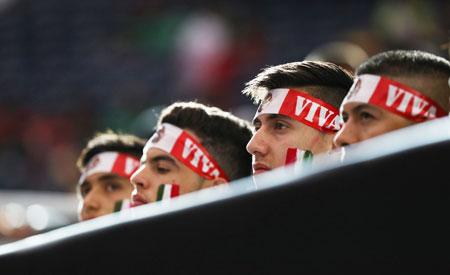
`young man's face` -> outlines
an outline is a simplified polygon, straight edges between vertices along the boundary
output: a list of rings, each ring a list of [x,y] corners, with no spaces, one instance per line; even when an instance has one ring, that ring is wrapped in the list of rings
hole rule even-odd
[[[114,206],[117,201],[131,198],[132,186],[127,178],[111,173],[100,172],[88,176],[82,184],[78,187],[79,189],[80,198],[78,210],[79,218],[82,221],[94,218],[114,212]]]
[[[253,122],[256,131],[247,146],[247,151],[252,155],[253,173],[258,174],[276,168],[280,167],[285,165],[287,148],[297,148],[303,150],[308,150],[315,154],[324,152],[332,148],[332,134],[325,134],[304,124],[283,115],[273,114],[263,114],[255,118]]]
[[[344,123],[343,127],[339,130],[334,139],[334,144],[338,147],[356,143],[391,131],[409,126],[415,123],[400,116],[383,109],[370,104],[355,102],[344,104],[342,115]]]
[[[132,200],[134,205],[140,205],[155,202],[157,199],[157,195],[158,187],[163,184],[175,184],[179,185],[179,194],[181,195],[209,187],[214,186],[214,180],[207,180],[201,177],[170,154],[162,150],[155,148],[150,148],[143,154],[140,168],[131,176],[131,181],[134,186]]]

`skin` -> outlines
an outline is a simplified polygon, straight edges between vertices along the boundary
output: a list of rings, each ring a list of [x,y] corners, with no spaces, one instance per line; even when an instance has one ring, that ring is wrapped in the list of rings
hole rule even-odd
[[[114,206],[117,201],[131,198],[132,186],[127,178],[122,177],[112,173],[98,173],[88,176],[85,181],[77,188],[80,196],[78,211],[80,221],[87,220],[111,213],[114,211]]]
[[[135,206],[155,202],[157,198],[157,193],[158,187],[162,184],[178,184],[180,188],[179,193],[181,195],[221,184],[226,183],[225,179],[219,177],[214,179],[208,180],[201,177],[177,159],[165,151],[155,148],[149,148],[143,155],[141,159],[141,167],[131,176],[131,181],[134,187],[132,195],[132,201]],[[199,139],[192,131],[188,131],[194,138]]]
[[[414,124],[414,122],[410,121],[405,118],[373,105],[364,103],[352,102],[344,105],[341,113],[344,123],[343,127],[339,130],[334,139],[334,144],[339,147],[363,141],[368,139],[391,131],[409,126]]]
[[[341,114],[344,124],[333,140],[335,146],[339,147],[360,142],[385,133],[413,125],[415,123],[389,111],[371,104],[352,102],[342,106]],[[416,76],[412,77],[408,76],[392,76],[388,75],[386,77],[404,84],[418,91],[425,91],[438,90],[442,84],[436,79],[431,80],[427,77]],[[443,100],[447,100],[446,95]],[[439,95],[444,95],[444,92]]]
[[[326,134],[286,116],[275,114],[263,114],[254,119],[253,124],[255,127],[255,132],[252,138],[247,145],[247,151],[252,155],[253,173],[256,174],[262,173],[275,168],[281,167],[285,165],[286,155],[288,148],[297,148],[310,151],[314,154],[325,152],[332,149],[332,134]]]

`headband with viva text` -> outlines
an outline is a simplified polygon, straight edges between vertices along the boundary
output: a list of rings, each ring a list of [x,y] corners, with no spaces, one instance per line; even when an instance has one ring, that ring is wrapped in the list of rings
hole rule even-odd
[[[375,105],[395,114],[402,116],[411,121],[420,122],[448,115],[441,106],[431,99],[417,91],[403,84],[380,76],[365,74],[358,76],[343,102],[342,106],[348,103],[359,102]]]
[[[163,123],[157,130],[155,134],[148,141],[144,149],[144,155],[151,148],[157,148],[170,154],[203,178],[212,179],[220,177],[228,181],[229,180],[225,173],[214,159],[210,155],[206,149],[199,143],[187,132],[171,124]]]
[[[285,115],[291,118],[323,132],[334,133],[340,129],[340,120],[339,111],[333,106],[302,91],[290,89],[274,89],[269,91],[265,99],[261,103],[255,116],[255,118],[262,114],[276,114]]]
[[[125,178],[129,179],[133,173],[137,170],[140,164],[139,159],[133,156],[127,154],[115,152],[103,152],[94,156],[89,162],[86,166],[80,178],[79,182],[80,184],[88,177],[93,174],[102,172],[107,173],[114,173]]]

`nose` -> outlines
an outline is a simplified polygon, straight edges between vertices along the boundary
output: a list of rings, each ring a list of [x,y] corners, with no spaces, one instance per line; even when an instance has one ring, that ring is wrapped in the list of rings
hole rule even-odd
[[[354,125],[349,121],[345,123],[344,124],[341,129],[337,132],[333,140],[334,145],[337,147],[348,146],[346,145],[353,144],[359,142],[358,131]]]
[[[101,194],[98,193],[101,191],[96,188],[92,188],[89,192],[83,199],[80,212],[82,214],[93,214],[101,210],[102,205],[101,198]]]
[[[248,143],[246,147],[246,150],[251,154],[255,156],[258,155],[262,155],[260,156],[266,155],[268,151],[268,147],[267,142],[263,137],[263,133],[260,128],[260,130],[256,131],[251,139]]]
[[[130,180],[135,190],[138,189],[148,189],[149,187],[149,183],[145,175],[146,171],[145,172],[146,168],[145,165],[141,165],[133,174],[130,178]]]

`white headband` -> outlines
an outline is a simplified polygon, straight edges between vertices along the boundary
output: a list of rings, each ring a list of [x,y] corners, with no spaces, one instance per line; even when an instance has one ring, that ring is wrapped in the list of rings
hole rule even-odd
[[[79,182],[81,184],[88,177],[93,174],[102,172],[109,173],[114,173],[118,175],[126,178],[130,178],[132,174],[136,171],[140,164],[140,161],[135,157],[124,153],[112,152],[103,152],[94,156],[85,167],[80,177]]]

